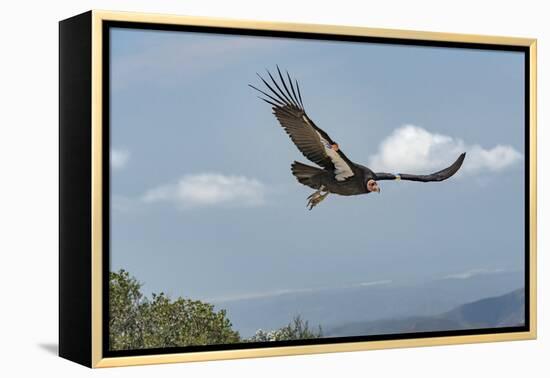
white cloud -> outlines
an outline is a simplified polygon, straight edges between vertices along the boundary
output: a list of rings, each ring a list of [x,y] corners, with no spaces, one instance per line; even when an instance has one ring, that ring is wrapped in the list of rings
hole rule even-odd
[[[467,279],[471,278],[475,276],[500,273],[507,272],[505,271],[507,270],[499,268],[493,269],[479,268],[481,269],[472,269],[464,272],[453,274],[448,275],[442,278],[447,279]]]
[[[114,212],[119,213],[127,213],[134,210],[138,209],[139,204],[137,200],[134,198],[126,196],[116,194],[112,194],[111,199],[111,208]]]
[[[459,174],[474,174],[482,172],[499,172],[511,166],[522,159],[523,155],[509,145],[499,145],[486,149],[477,144],[468,145],[463,140],[440,134],[430,132],[420,127],[412,125],[406,125],[395,130],[385,139],[381,142],[378,152],[369,158],[369,166],[376,171],[382,171],[410,173],[430,173],[447,167],[463,152],[468,153]]]
[[[173,202],[184,208],[199,206],[212,206],[217,205],[240,206],[257,206],[264,203],[265,187],[262,183],[255,179],[248,178],[243,176],[230,176],[214,173],[202,173],[204,174],[189,175],[183,176],[177,183],[160,186],[152,189],[148,191],[143,195],[142,200],[147,203],[164,202]]]
[[[110,158],[111,166],[113,170],[118,170],[123,168],[127,165],[128,161],[129,161],[130,155],[129,151],[122,149],[116,149],[112,148],[110,152]]]
[[[363,282],[358,285],[358,286],[365,287],[373,286],[386,285],[390,284],[394,281],[390,280],[378,280],[380,281]]]
[[[267,298],[286,295],[301,294],[322,292],[323,291],[336,289],[341,290],[363,287],[386,285],[392,284],[393,280],[381,280],[375,281],[357,283],[339,286],[335,286],[311,288],[280,289],[262,292],[255,292],[238,294],[219,297],[209,298],[206,300],[209,302],[226,302],[244,300],[250,299]]]

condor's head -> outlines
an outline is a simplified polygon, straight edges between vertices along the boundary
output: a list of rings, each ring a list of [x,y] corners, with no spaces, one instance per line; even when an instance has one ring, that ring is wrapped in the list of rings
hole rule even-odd
[[[373,179],[369,179],[367,182],[367,188],[368,192],[376,192],[380,193],[380,188],[377,182]]]

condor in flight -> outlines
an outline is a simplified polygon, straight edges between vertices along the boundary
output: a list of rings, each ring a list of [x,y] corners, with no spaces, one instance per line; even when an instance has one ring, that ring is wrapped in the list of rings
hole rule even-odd
[[[424,182],[443,181],[454,175],[460,169],[465,157],[465,153],[461,154],[453,164],[443,170],[427,175],[418,175],[401,173],[397,174],[375,172],[365,166],[355,163],[348,159],[336,142],[332,140],[328,134],[318,127],[308,116],[305,111],[299,86],[297,81],[293,81],[286,71],[286,81],[277,65],[279,82],[267,71],[271,84],[259,75],[258,76],[266,87],[266,91],[250,86],[266,97],[259,97],[271,105],[274,114],[283,128],[297,147],[306,158],[322,168],[310,166],[296,161],[292,163],[291,168],[292,173],[300,183],[317,190],[308,197],[307,206],[310,210],[324,200],[329,193],[347,196],[380,192],[380,188],[377,181],[384,180],[406,180]]]

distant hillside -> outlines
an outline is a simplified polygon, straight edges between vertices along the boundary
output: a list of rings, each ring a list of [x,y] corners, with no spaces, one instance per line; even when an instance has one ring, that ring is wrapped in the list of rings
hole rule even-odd
[[[505,295],[484,299],[463,305],[441,316],[451,319],[466,328],[504,327],[509,326],[523,325],[525,317],[525,290],[522,288]]]
[[[321,325],[324,330],[335,329],[340,326],[360,322],[376,321],[380,319],[402,319],[410,317],[432,317],[450,311],[465,303],[469,303],[484,298],[500,296],[522,286],[524,282],[523,272],[498,272],[498,273],[474,275],[470,277],[447,278],[418,283],[381,282],[350,287],[311,290],[300,292],[291,292],[252,298],[248,298],[220,301],[210,300],[216,307],[226,309],[235,329],[244,337],[250,337],[259,329],[277,329],[286,325],[289,318],[299,314],[313,326]]]
[[[421,316],[350,323],[324,331],[327,337],[366,335],[436,331],[515,326],[520,326],[524,324],[525,313],[524,312],[525,304],[524,289],[522,288],[501,296],[483,299],[459,306],[452,310],[435,316]]]

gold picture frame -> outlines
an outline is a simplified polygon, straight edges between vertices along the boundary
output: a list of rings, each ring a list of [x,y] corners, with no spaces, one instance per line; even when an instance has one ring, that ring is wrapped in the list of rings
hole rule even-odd
[[[339,352],[394,348],[536,339],[536,284],[537,200],[536,69],[537,39],[372,28],[345,26],[267,22],[167,15],[93,10],[60,23],[60,256],[60,356],[93,368],[150,364]],[[225,29],[253,30],[338,36],[353,36],[395,40],[521,47],[527,53],[528,115],[529,152],[528,157],[529,202],[528,215],[529,224],[528,277],[528,320],[528,330],[515,332],[334,343],[243,349],[222,350],[109,357],[104,354],[104,337],[105,333],[103,292],[106,288],[103,277],[105,245],[103,230],[103,220],[106,215],[103,181],[105,168],[103,124],[105,120],[103,94],[105,80],[104,65],[104,28],[108,22],[125,22],[149,25],[160,25],[210,27]],[[75,164],[75,159],[84,156],[82,164]],[[75,139],[81,140],[83,144],[75,146]]]

